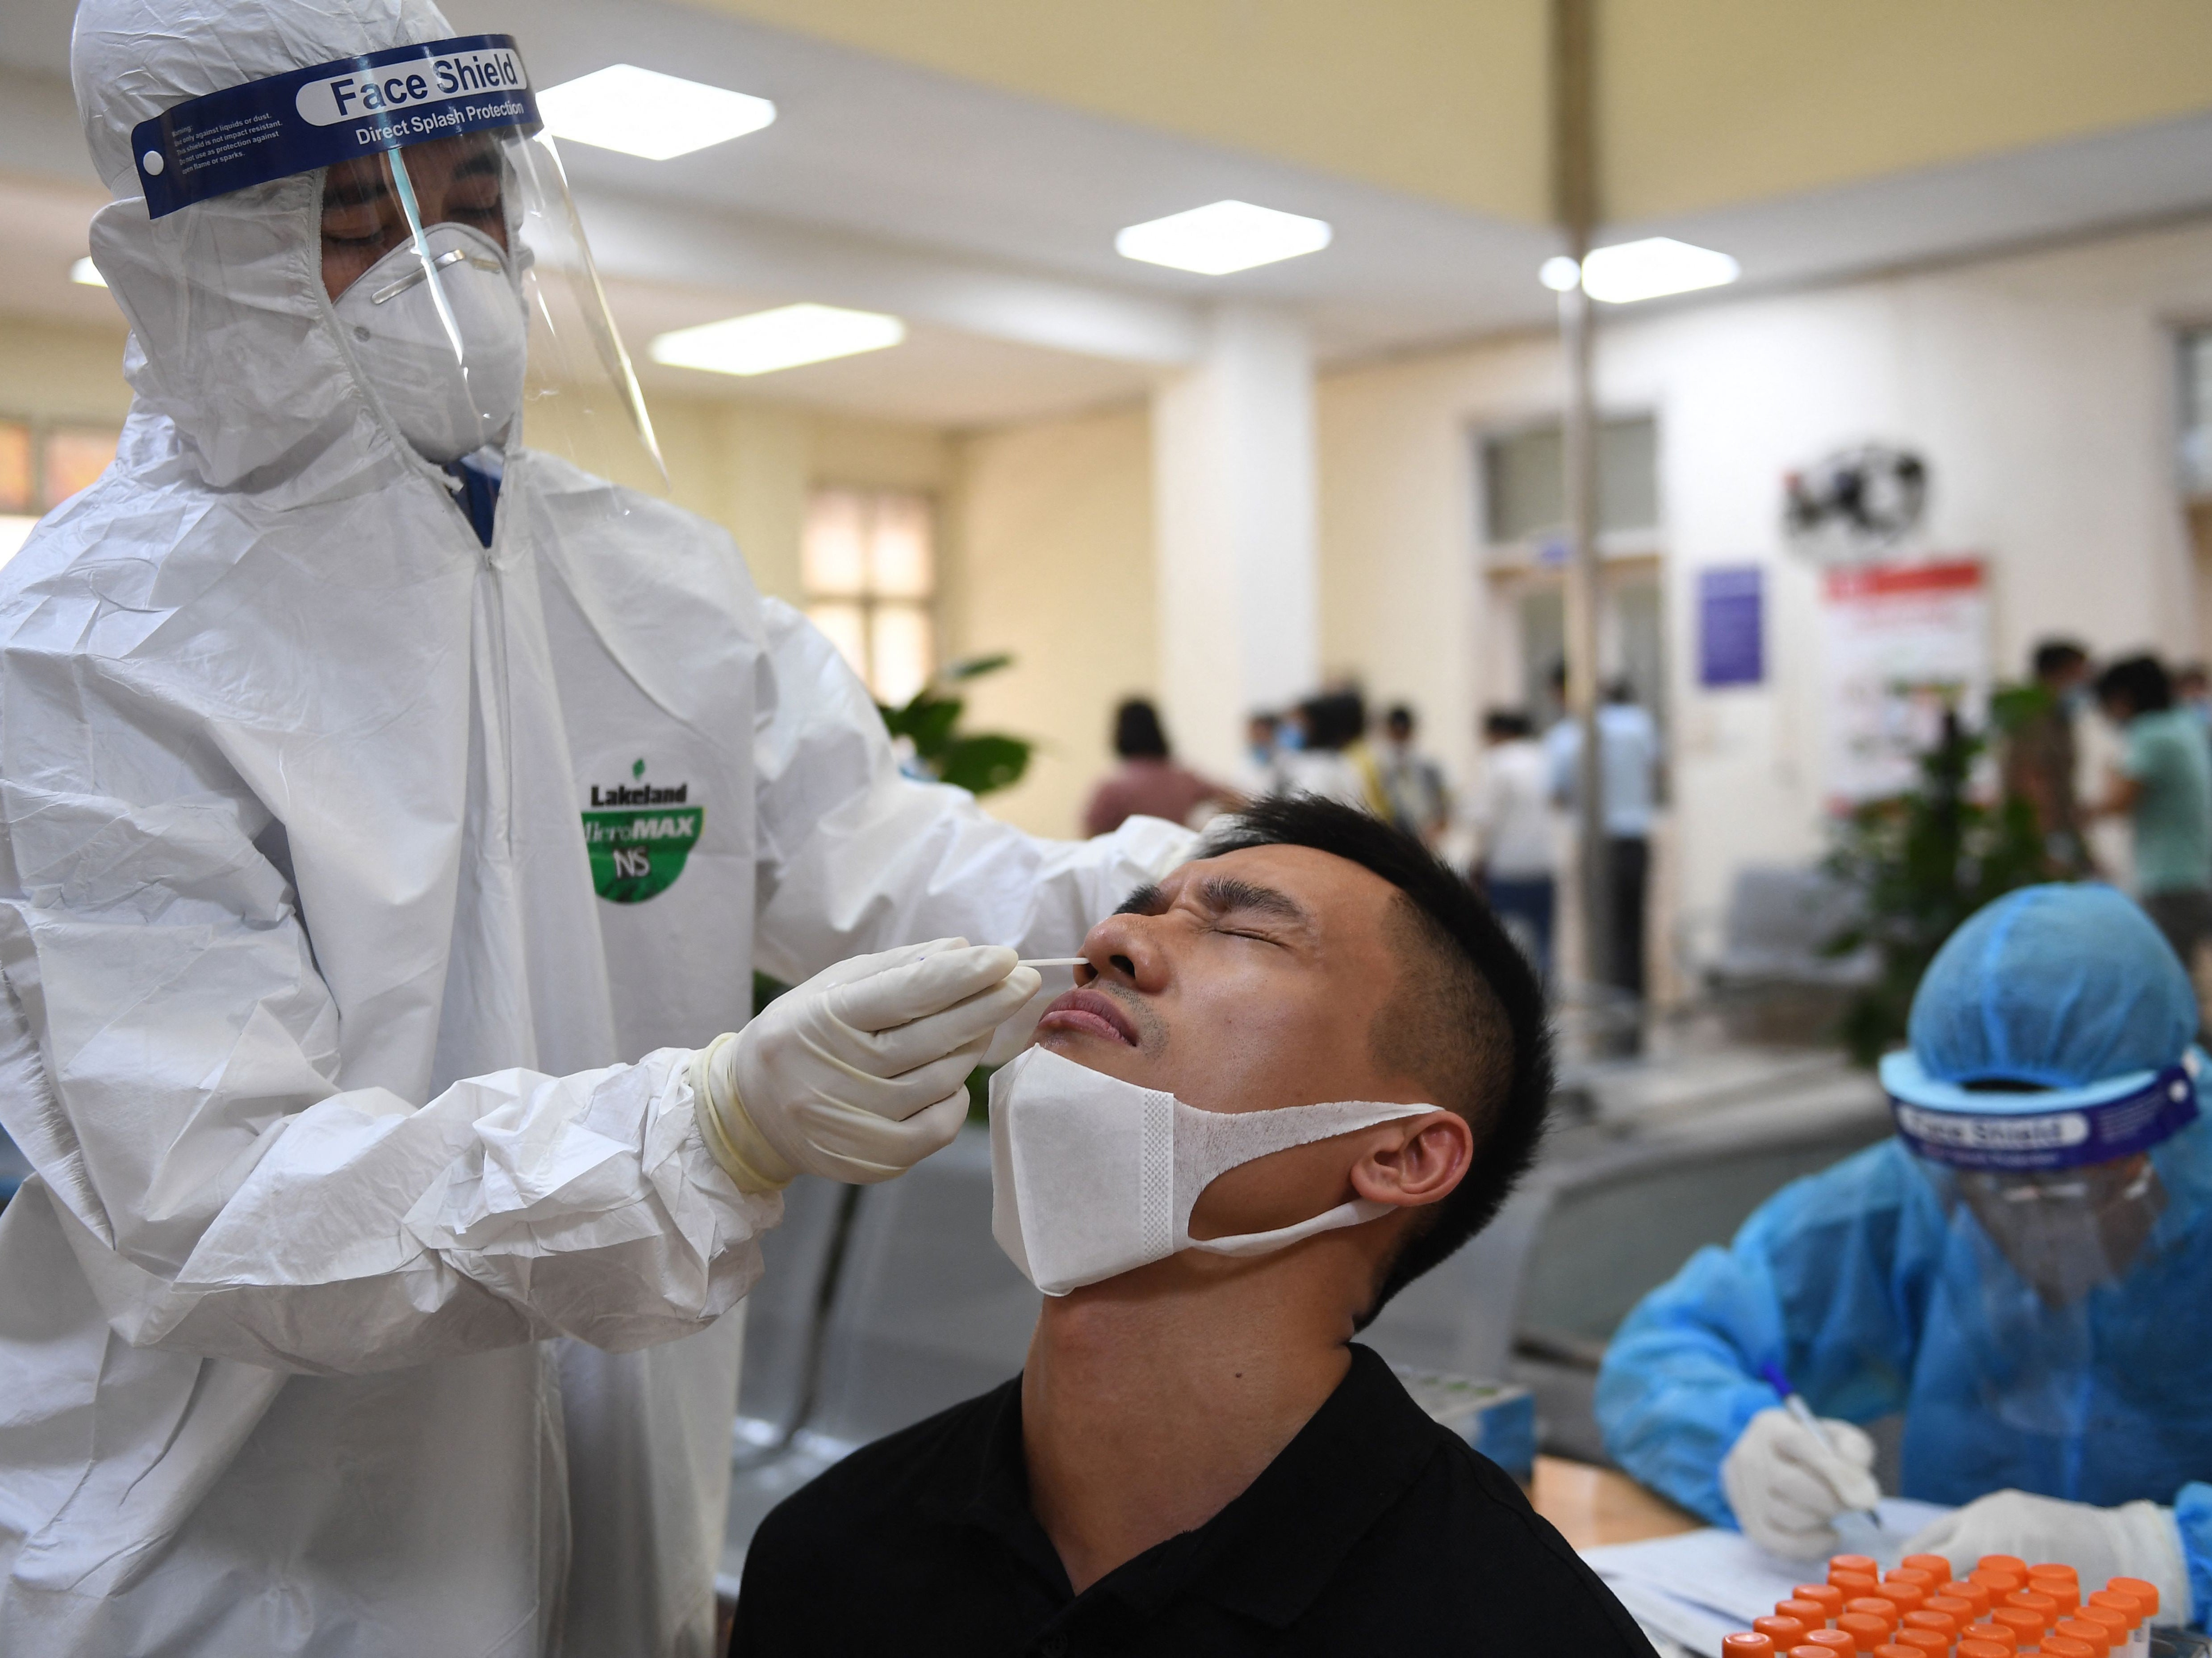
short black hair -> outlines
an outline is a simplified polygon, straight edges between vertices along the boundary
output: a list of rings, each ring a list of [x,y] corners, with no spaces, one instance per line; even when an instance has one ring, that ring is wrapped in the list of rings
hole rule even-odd
[[[2142,654],[2114,661],[2096,679],[2094,692],[2100,701],[2124,701],[2134,715],[2162,711],[2172,707],[2172,685],[2166,670],[2154,655]]]
[[[1417,724],[1416,717],[1410,705],[1401,702],[1391,707],[1386,714],[1385,725],[1393,728],[1414,729]]]
[[[1369,722],[1364,700],[1356,689],[1322,693],[1299,704],[1308,747],[1334,750],[1346,747],[1364,735]]]
[[[1553,1078],[1551,1037],[1542,990],[1532,967],[1481,898],[1418,839],[1370,814],[1319,797],[1296,795],[1264,799],[1208,835],[1200,857],[1275,845],[1306,847],[1358,864],[1398,890],[1407,911],[1401,941],[1433,959],[1412,964],[1418,982],[1436,985],[1422,1016],[1389,1040],[1399,1050],[1377,1055],[1419,1076],[1434,1072],[1440,1064],[1462,1075],[1440,1103],[1467,1118],[1476,1136],[1473,1165],[1459,1186],[1418,1224],[1384,1278],[1362,1327],[1402,1287],[1441,1262],[1487,1224],[1535,1158],[1544,1132]]]
[[[1164,728],[1153,703],[1144,698],[1125,699],[1116,708],[1114,738],[1115,752],[1122,758],[1169,758],[1170,750]]]
[[[1517,709],[1498,708],[1489,710],[1485,715],[1484,728],[1487,735],[1503,738],[1529,736],[1533,729],[1532,720],[1526,713]]]
[[[2034,648],[2032,658],[2032,671],[2037,679],[2046,679],[2075,668],[2087,660],[2087,651],[2083,646],[2069,639],[2052,638],[2039,641]]]

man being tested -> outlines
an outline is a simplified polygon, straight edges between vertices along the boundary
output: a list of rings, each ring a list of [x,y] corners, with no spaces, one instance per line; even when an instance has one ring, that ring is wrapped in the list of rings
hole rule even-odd
[[[1036,1044],[994,1079],[994,1234],[1047,1297],[1022,1376],[1002,1388],[856,1453],[769,1515],[748,1552],[734,1650],[744,1655],[886,1651],[1186,1653],[1647,1652],[1633,1624],[1506,1476],[1416,1407],[1382,1361],[1351,1339],[1394,1291],[1448,1255],[1488,1219],[1534,1151],[1551,1077],[1540,998],[1528,967],[1473,894],[1411,838],[1365,814],[1316,799],[1266,802],[1088,937],[1086,982],[1048,1010]]]
[[[1985,906],[1945,943],[1925,974],[1911,1010],[1910,1048],[1883,1061],[1898,1137],[1778,1193],[1747,1222],[1729,1249],[1704,1248],[1624,1322],[1605,1357],[1595,1400],[1608,1451],[1644,1483],[1784,1557],[1813,1558],[1837,1547],[1836,1516],[1875,1500],[1872,1443],[1856,1424],[1903,1412],[1902,1494],[1961,1507],[1911,1542],[1965,1570],[1990,1552],[2074,1564],[2085,1588],[2124,1575],[2158,1585],[2160,1621],[2185,1622],[2212,1601],[2212,1400],[2203,1355],[2212,1342],[2212,1123],[2198,1114],[2203,1055],[2191,1047],[2197,1011],[2188,976],[2142,910],[2109,887],[2086,884],[2028,887]],[[1814,1427],[1784,1406],[1788,1389],[1829,1419]]]

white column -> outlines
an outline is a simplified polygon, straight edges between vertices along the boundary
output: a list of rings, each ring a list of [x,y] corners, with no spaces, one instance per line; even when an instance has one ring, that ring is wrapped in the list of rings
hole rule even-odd
[[[1259,306],[1224,305],[1212,315],[1200,361],[1156,392],[1152,410],[1161,711],[1179,756],[1199,770],[1226,775],[1240,756],[1246,717],[1256,709],[1276,709],[1316,689],[1319,676],[1318,582],[1312,355],[1303,326],[1290,315]]]

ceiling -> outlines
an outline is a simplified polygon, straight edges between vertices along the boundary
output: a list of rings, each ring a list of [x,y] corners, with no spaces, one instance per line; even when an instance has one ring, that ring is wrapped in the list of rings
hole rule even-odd
[[[1283,306],[1304,317],[1323,361],[1348,361],[1544,324],[1551,302],[1533,272],[1557,240],[1542,225],[1382,183],[1368,151],[1327,170],[1291,144],[1243,148],[1013,89],[1000,64],[985,82],[735,14],[771,0],[680,4],[667,0],[447,0],[456,31],[515,31],[540,86],[622,60],[774,98],[780,118],[763,132],[657,164],[571,143],[562,151],[617,313],[650,392],[791,402],[957,428],[997,424],[1136,397],[1197,349],[1209,306],[1223,299]],[[1671,233],[1735,253],[1748,288],[1799,283],[2212,208],[2212,112],[2092,129],[2046,142],[1711,205],[1712,191],[1643,192],[1661,211],[1616,227],[1617,234]],[[0,204],[20,231],[0,246],[0,307],[54,318],[113,317],[106,296],[64,280],[100,192],[82,155],[66,82],[70,0],[10,0],[0,11]],[[740,380],[645,363],[643,343],[659,330],[802,299],[894,312],[910,324],[906,343],[866,355]],[[1226,277],[1202,278],[1120,258],[1111,246],[1117,228],[1229,196],[1329,220],[1336,240],[1322,252]],[[889,11],[965,15],[977,0],[933,0]]]

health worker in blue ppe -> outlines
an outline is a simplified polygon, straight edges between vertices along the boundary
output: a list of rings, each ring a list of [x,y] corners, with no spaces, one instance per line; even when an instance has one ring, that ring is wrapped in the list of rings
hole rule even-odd
[[[0,1649],[10,1654],[706,1655],[710,1646],[746,1293],[793,1174],[878,1181],[947,1143],[965,1115],[964,1078],[999,1033],[1015,1048],[1039,980],[1016,954],[1067,955],[1128,890],[1179,861],[1191,837],[1151,819],[1085,845],[1040,842],[988,820],[964,793],[902,778],[866,689],[801,616],[758,592],[723,531],[599,473],[650,474],[650,431],[514,41],[456,33],[427,0],[83,0],[76,10],[72,72],[91,153],[114,198],[93,218],[91,254],[131,327],[124,366],[137,395],[112,469],[40,525],[0,580],[0,1120],[36,1169],[0,1218]],[[755,965],[799,986],[749,1024]]]
[[[1609,1454],[1653,1490],[1787,1558],[1812,1558],[1838,1547],[1835,1517],[1874,1502],[1873,1447],[1859,1425],[1902,1412],[1902,1495],[1959,1507],[1911,1541],[1964,1570],[1987,1552],[2072,1563],[2087,1588],[2118,1574],[2157,1583],[2163,1621],[2187,1621],[2212,1601],[2212,1122],[2199,1113],[2205,1057],[2191,1045],[2199,1015],[2189,976],[2143,912],[2108,886],[2029,887],[1986,905],[1948,939],[1927,970],[1910,1011],[1908,1050],[1887,1055],[1880,1070],[1898,1130],[1893,1139],[1780,1191],[1748,1219],[1729,1248],[1705,1248],[1623,1322],[1598,1380],[1596,1408]],[[1820,1421],[1784,1409],[1783,1388],[1795,1388]]]

